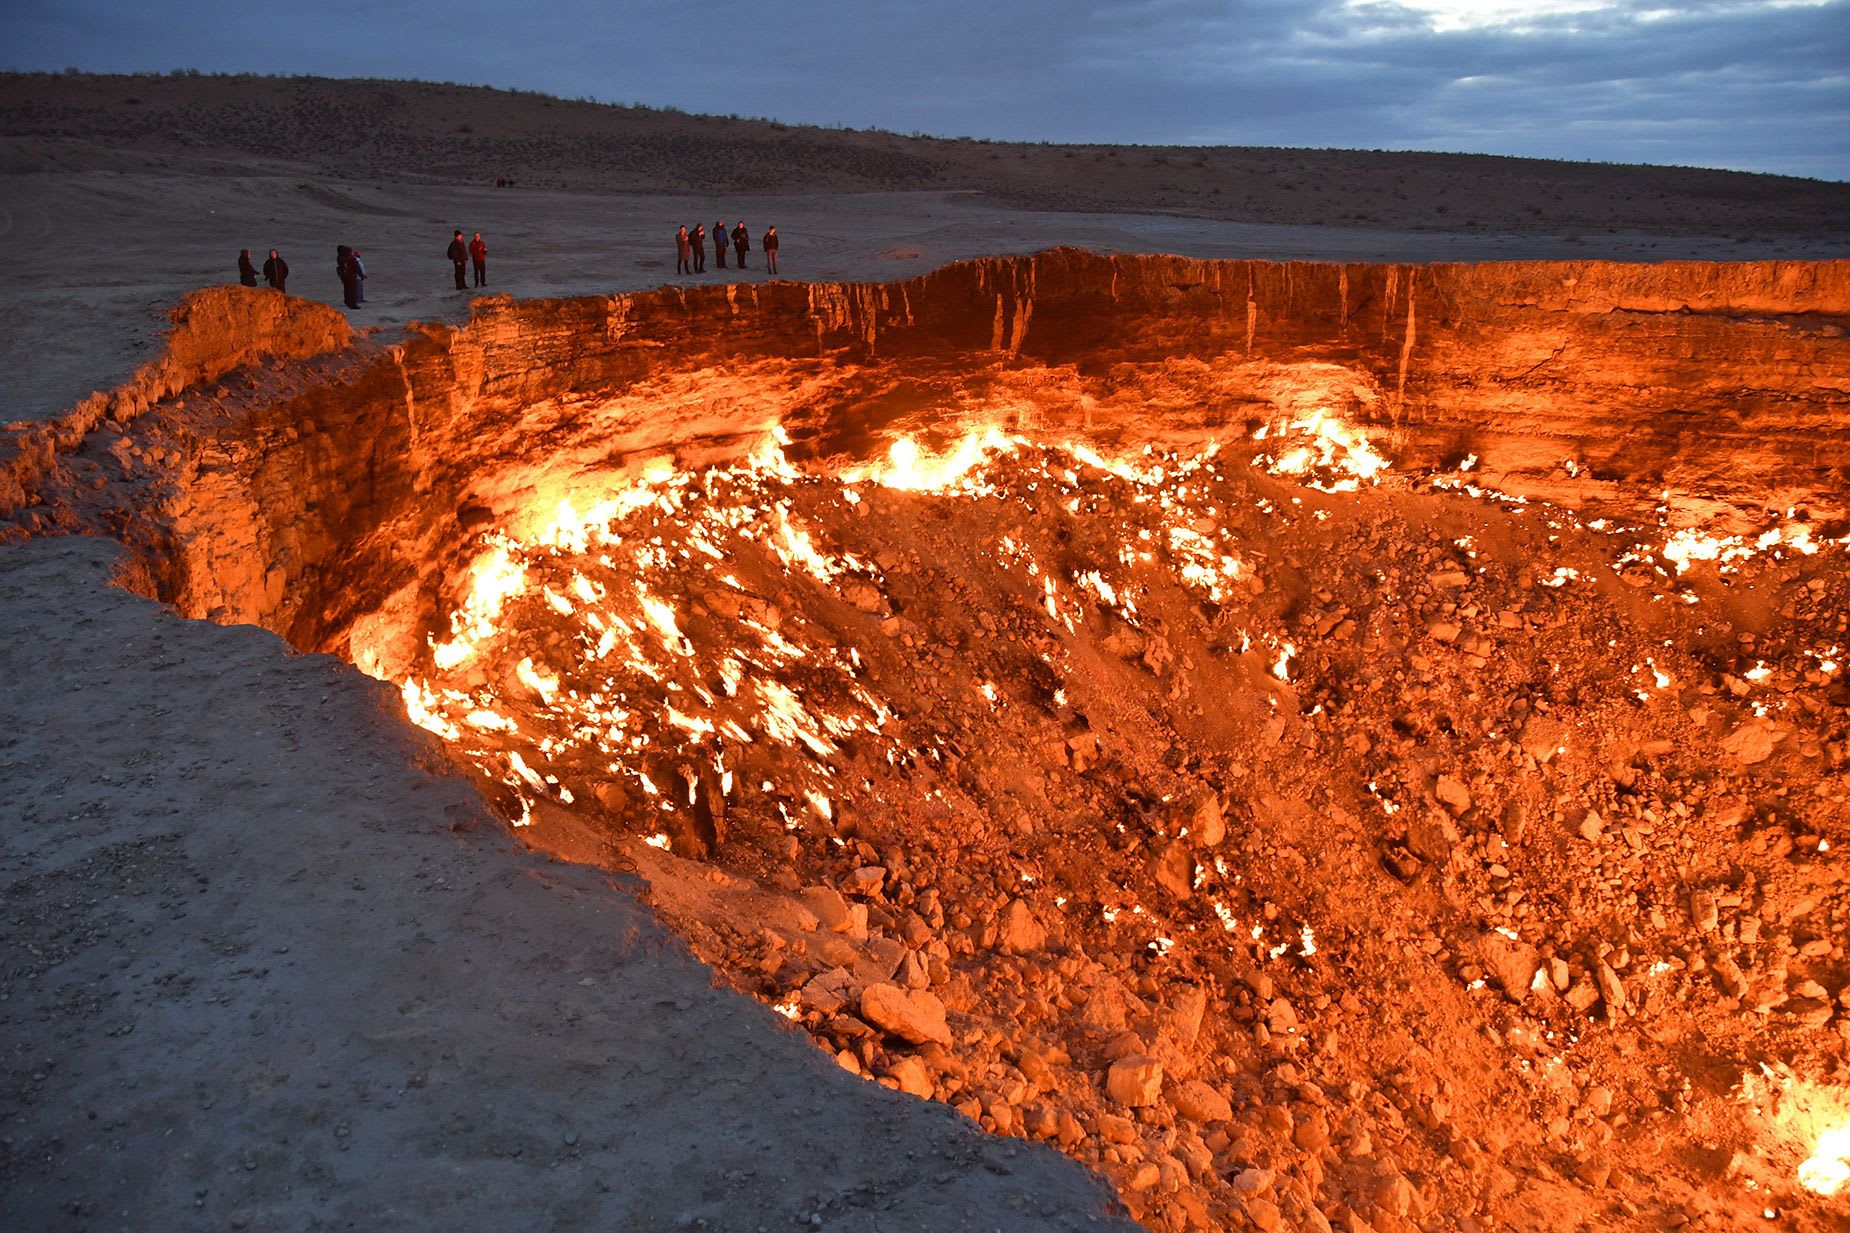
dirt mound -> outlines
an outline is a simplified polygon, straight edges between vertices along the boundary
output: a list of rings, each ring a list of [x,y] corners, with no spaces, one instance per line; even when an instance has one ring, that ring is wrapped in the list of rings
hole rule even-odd
[[[432,83],[295,78],[0,75],[0,131],[29,140],[48,159],[69,142],[170,165],[176,160],[220,160],[222,174],[248,174],[250,158],[308,167],[341,179],[444,182],[630,192],[870,192],[907,189],[978,191],[1039,210],[1158,212],[1254,222],[1353,227],[1566,235],[1619,231],[1737,237],[1776,235],[1844,236],[1850,186],[1792,178],[1679,168],[1628,167],[1471,155],[1305,150],[1005,143],[815,128]]]

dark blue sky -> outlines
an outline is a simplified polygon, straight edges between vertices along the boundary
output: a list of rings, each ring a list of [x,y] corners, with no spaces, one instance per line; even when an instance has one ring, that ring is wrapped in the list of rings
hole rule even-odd
[[[1036,0],[783,0],[626,3],[622,0],[454,0],[443,5],[407,0],[0,0],[0,64],[10,68],[161,72],[172,68],[451,80],[814,123],[990,138],[1451,150],[1603,161],[1684,164],[1850,179],[1850,0]]]

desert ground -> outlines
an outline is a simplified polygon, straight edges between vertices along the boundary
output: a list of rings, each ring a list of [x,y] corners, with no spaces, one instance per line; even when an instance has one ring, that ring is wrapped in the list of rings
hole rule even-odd
[[[1249,1228],[1644,1228],[1663,1216],[1623,1165],[1597,1203],[1578,1197],[1615,1172],[1600,1152],[1504,1171],[1481,1141],[1455,1153],[1477,1185],[1408,1184],[1423,1157],[1409,1144],[1375,1196],[1325,1214],[1275,1156],[1225,1133],[1202,1166],[1178,1146],[1161,1167],[1125,1150],[1084,1158],[1061,1128],[1024,1136],[1020,1103],[917,1087],[875,1067],[858,1019],[827,1053],[765,1005],[814,987],[755,985],[751,909],[711,910],[740,881],[775,884],[773,826],[724,870],[631,842],[615,865],[575,864],[527,848],[505,827],[506,805],[405,714],[400,695],[332,655],[302,654],[272,632],[195,620],[115,585],[123,550],[102,537],[15,535],[0,547],[0,1206],[30,1228],[1105,1229],[1214,1227],[1151,1197],[1237,1183]],[[338,306],[334,245],[365,253],[368,301],[348,319],[382,348],[422,322],[464,322],[478,296],[566,297],[766,279],[756,237],[776,224],[785,281],[892,282],[964,258],[1068,247],[1213,258],[1416,263],[1494,260],[1829,260],[1850,257],[1850,186],[1711,172],[1370,153],[1037,147],[815,130],[404,83],[12,76],[0,78],[0,258],[13,298],[0,350],[0,421],[10,432],[55,419],[160,354],[171,304],[193,288],[231,281],[239,248],[288,257],[290,294]],[[1325,1091],[1299,1073],[1307,1052],[1248,1095],[1339,1138],[1347,1165],[1366,1157],[1362,1088]],[[745,218],[755,239],[748,268],[674,274],[674,227]],[[1358,515],[1376,549],[1432,558],[1453,514],[1379,501]],[[859,519],[895,558],[939,531],[879,502],[812,513],[841,540]],[[488,239],[488,288],[456,293],[443,252],[453,228]],[[1677,1183],[1679,1224],[1724,1228],[1744,1210]],[[1407,1087],[1406,1120],[1431,1127],[1481,1096]],[[897,886],[905,862],[847,834],[829,876],[877,867]],[[1484,1066],[1483,1040],[1444,1041],[1449,1000],[1436,997],[1409,1032]],[[1843,1086],[1842,1044],[1795,1047],[1808,1083]],[[1615,1091],[1583,1082],[1561,1119],[1598,1131]],[[1842,580],[1816,574],[1808,616],[1827,631],[1842,611]],[[1433,956],[1440,940],[1411,915],[1389,917],[1384,940]],[[1369,1037],[1345,990],[1356,972],[1316,970],[1352,1035]],[[1703,1167],[1736,1179],[1734,1125],[1714,1124]],[[1481,534],[1515,557],[1555,543],[1505,522]],[[1549,617],[1529,583],[1504,598],[1522,631]],[[1458,722],[1505,723],[1502,694],[1473,695]],[[1624,604],[1564,603],[1576,621],[1623,622]],[[1285,1034],[1265,976],[1257,1035]],[[1127,1000],[1160,998],[1142,969],[1122,974]],[[1579,526],[1569,536],[1587,569],[1600,550]],[[1797,1218],[1821,1230],[1844,1209],[1804,1208]],[[1264,478],[1239,501],[1289,501]],[[1611,1044],[1599,1063],[1617,1074],[1631,1045]],[[1301,976],[1280,981],[1301,1008],[1313,1000]],[[1843,825],[1841,796],[1809,847]],[[1392,995],[1418,1000],[1411,967]],[[1835,872],[1813,898],[1842,899]]]

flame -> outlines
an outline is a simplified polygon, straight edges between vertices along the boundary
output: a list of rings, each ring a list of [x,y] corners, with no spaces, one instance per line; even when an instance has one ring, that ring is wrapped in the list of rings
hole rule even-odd
[[[849,483],[867,479],[886,487],[904,491],[939,492],[956,487],[963,478],[994,455],[1012,453],[1019,442],[992,426],[968,432],[948,453],[936,456],[925,455],[911,435],[901,436],[890,445],[886,465],[853,469],[842,478]]]
[[[1835,1196],[1850,1183],[1850,1122],[1846,1122],[1824,1132],[1819,1138],[1811,1156],[1799,1166],[1798,1179],[1802,1187],[1824,1196]]]
[[[1262,454],[1253,460],[1274,475],[1301,476],[1320,473],[1308,486],[1330,493],[1357,491],[1362,483],[1378,483],[1380,474],[1389,468],[1387,460],[1375,450],[1366,435],[1344,423],[1323,407],[1304,418],[1255,433],[1255,440],[1292,435],[1307,437],[1276,458]],[[1340,478],[1325,480],[1322,474],[1332,474]]]

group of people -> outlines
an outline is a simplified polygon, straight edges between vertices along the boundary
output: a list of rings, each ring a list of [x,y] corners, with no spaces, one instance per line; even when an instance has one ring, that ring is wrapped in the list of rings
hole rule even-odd
[[[473,287],[486,286],[487,246],[479,230],[466,242],[462,230],[456,229],[445,254],[452,263],[456,290],[469,291],[466,268],[473,265]],[[340,244],[336,250],[336,272],[341,282],[345,306],[355,310],[365,302],[366,269],[359,250]],[[719,269],[727,268],[728,241],[733,251],[737,269],[745,270],[752,240],[745,223],[739,220],[729,231],[724,221],[717,221],[712,231],[713,251]],[[684,225],[677,234],[678,274],[705,273],[708,232],[697,223],[691,231]],[[289,267],[276,249],[271,249],[260,273],[269,287],[285,292]],[[769,275],[778,275],[779,239],[775,225],[764,231],[760,243]],[[259,274],[248,249],[241,250],[237,260],[241,285],[256,287]]]
[[[676,235],[677,257],[677,274],[705,273],[708,231],[697,223],[691,231],[683,225]],[[711,234],[717,267],[724,270],[729,239],[736,258],[736,268],[746,270],[747,253],[751,250],[750,235],[745,223],[740,221],[728,231],[724,220],[716,222]],[[763,235],[761,245],[769,275],[776,275],[779,243],[776,227],[772,225]]]
[[[261,271],[262,276],[269,287],[286,293],[286,283],[289,267],[276,249],[271,249]],[[242,249],[239,254],[238,265],[240,283],[245,286],[256,287],[259,272],[253,263],[248,249]]]
[[[367,275],[360,251],[345,245],[338,245],[336,251],[336,272],[342,285],[344,302],[348,308],[358,308],[365,301],[364,288]],[[261,269],[261,276],[268,286],[285,294],[289,266],[277,249],[271,249]],[[254,265],[249,249],[241,249],[238,258],[239,284],[249,287],[257,286],[260,270]]]
[[[464,243],[462,230],[456,229],[447,251],[448,258],[452,262],[456,289],[462,291],[471,289],[465,281],[465,263],[473,263],[473,286],[478,287],[486,286],[486,260],[488,249],[480,231],[473,233],[473,239]]]

